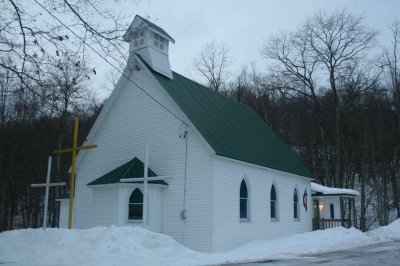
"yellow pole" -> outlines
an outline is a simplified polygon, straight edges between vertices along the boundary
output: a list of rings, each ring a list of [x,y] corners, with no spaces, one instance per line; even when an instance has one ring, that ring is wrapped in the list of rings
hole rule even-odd
[[[75,118],[74,132],[73,141],[72,156],[72,160],[70,184],[70,188],[69,207],[69,212],[68,229],[71,229],[72,227],[73,204],[74,200],[75,177],[75,168],[76,154],[77,146],[78,130],[78,126],[79,120],[78,122],[78,117]]]

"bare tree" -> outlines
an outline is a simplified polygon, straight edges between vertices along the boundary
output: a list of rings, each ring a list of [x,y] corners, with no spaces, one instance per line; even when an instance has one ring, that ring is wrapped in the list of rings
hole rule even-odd
[[[229,74],[228,69],[230,65],[232,60],[229,54],[229,49],[223,44],[212,41],[203,48],[198,57],[194,59],[193,63],[193,67],[195,71],[208,81],[206,85],[218,92],[225,84],[229,78]]]
[[[384,56],[385,70],[387,86],[389,89],[392,96],[394,109],[397,119],[397,143],[400,143],[400,69],[399,65],[400,55],[400,21],[396,19],[390,27],[392,34],[392,38],[391,47],[384,50]],[[399,170],[400,166],[400,145],[397,145],[396,150],[397,157],[391,164],[391,179],[392,185],[394,206],[397,210],[397,217],[400,218],[399,194],[397,181],[396,178],[396,174]]]
[[[321,110],[315,96],[316,88],[328,85],[333,95],[335,106],[335,122],[336,146],[335,155],[336,161],[334,182],[336,186],[343,186],[342,165],[342,150],[340,123],[341,109],[340,109],[338,80],[342,77],[343,72],[358,66],[365,56],[366,52],[375,45],[377,33],[368,29],[364,26],[362,17],[356,17],[344,10],[328,13],[320,12],[309,18],[295,32],[282,34],[272,38],[265,44],[263,52],[264,56],[275,61],[277,65],[274,72],[288,81],[284,89],[292,93],[304,95],[312,99],[317,110]],[[324,143],[324,129],[320,128],[322,143]],[[323,80],[329,80],[328,84],[321,83],[317,84],[318,79]],[[325,174],[329,174],[326,168]],[[327,162],[324,167],[327,168]]]
[[[66,57],[71,54],[79,53],[82,64],[90,54],[89,46],[100,52],[105,56],[118,62],[124,55],[119,49],[122,44],[121,34],[128,26],[122,22],[125,16],[105,7],[101,0],[24,0],[20,1],[12,0],[6,0],[0,2],[0,50],[0,57],[8,56],[10,60],[0,62],[0,68],[12,72],[20,81],[21,86],[38,93],[33,89],[43,85],[46,69],[51,65],[57,68],[57,61],[61,56]]]
[[[311,51],[308,46],[306,33],[300,30],[294,33],[284,32],[274,36],[267,41],[262,51],[264,57],[268,59],[272,59],[273,63],[270,67],[270,79],[271,87],[275,88],[281,92],[284,97],[290,98],[299,96],[309,98],[313,104],[313,108],[316,115],[322,149],[322,156],[324,173],[325,177],[320,177],[322,182],[330,184],[329,178],[330,174],[328,162],[329,157],[326,139],[326,135],[320,99],[317,90],[318,71],[320,63],[316,54]]]
[[[343,71],[347,68],[355,66],[361,61],[367,51],[375,45],[377,32],[369,30],[363,25],[363,17],[356,17],[344,10],[328,14],[322,12],[307,20],[303,28],[306,33],[308,46],[318,57],[319,61],[323,65],[329,76],[330,89],[332,90],[335,104],[336,130],[336,170],[335,183],[338,187],[343,185],[342,174],[342,150],[340,127],[340,118],[341,114],[339,101],[337,81]]]

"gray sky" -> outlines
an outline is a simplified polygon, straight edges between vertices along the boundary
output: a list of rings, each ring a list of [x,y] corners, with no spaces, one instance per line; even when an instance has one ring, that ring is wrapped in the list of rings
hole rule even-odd
[[[274,34],[284,30],[292,31],[309,16],[319,10],[331,11],[344,8],[357,16],[362,15],[365,19],[366,26],[380,32],[379,39],[379,46],[389,45],[390,35],[388,27],[396,18],[400,20],[400,0],[332,0],[328,1],[320,0],[255,0],[251,1],[205,0],[198,1],[180,0],[141,0],[136,4],[130,4],[122,0],[119,7],[132,12],[132,19],[137,14],[144,17],[148,15],[150,19],[165,30],[175,39],[176,43],[170,45],[170,62],[173,70],[189,77],[189,68],[193,60],[200,52],[203,47],[212,40],[225,43],[230,49],[230,53],[234,60],[230,70],[234,73],[244,65],[255,62],[258,70],[262,71],[265,66],[265,61],[260,55],[260,50],[264,41]],[[98,74],[94,81],[93,85],[98,88],[97,84],[107,84],[103,76],[112,69],[105,66],[98,68]],[[101,99],[108,96],[110,92],[104,89],[96,89],[96,93]]]

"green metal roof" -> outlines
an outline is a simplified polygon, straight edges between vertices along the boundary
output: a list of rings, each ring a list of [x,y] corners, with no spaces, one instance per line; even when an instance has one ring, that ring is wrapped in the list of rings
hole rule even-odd
[[[253,164],[291,173],[302,176],[312,178],[311,174],[297,156],[267,125],[254,111],[247,106],[232,100],[215,92],[210,89],[174,72],[172,80],[154,71],[143,60],[158,81],[182,110],[216,153],[221,156],[234,159]]]
[[[136,156],[135,158],[100,177],[89,183],[88,185],[92,185],[109,184],[119,183],[122,178],[140,178],[144,176],[144,165],[142,161],[141,162]],[[167,185],[167,183],[162,180],[158,180],[154,181],[150,181],[147,183],[154,184],[160,184]],[[156,177],[157,175],[148,167],[148,177]],[[135,182],[125,182],[128,183],[143,183],[143,181],[139,181]]]

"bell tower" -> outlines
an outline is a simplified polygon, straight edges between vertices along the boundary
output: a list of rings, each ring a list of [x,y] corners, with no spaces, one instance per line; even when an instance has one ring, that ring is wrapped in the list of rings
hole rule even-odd
[[[169,50],[169,43],[175,43],[175,40],[167,33],[163,29],[149,21],[137,15],[136,15],[128,30],[123,36],[123,40],[129,43],[129,55],[137,54],[155,71],[171,79],[173,78],[170,66],[168,54]]]

